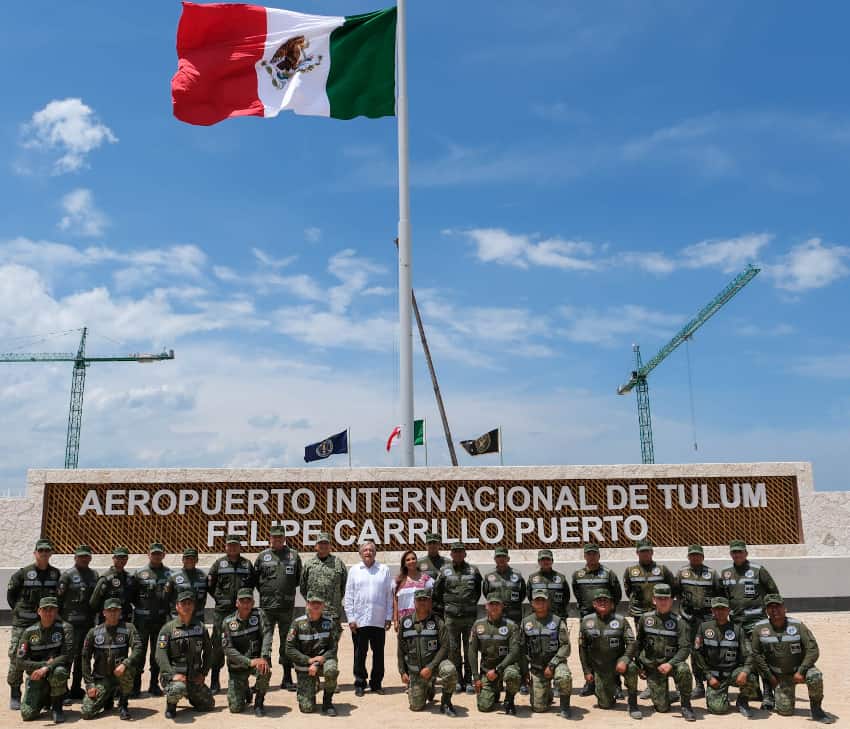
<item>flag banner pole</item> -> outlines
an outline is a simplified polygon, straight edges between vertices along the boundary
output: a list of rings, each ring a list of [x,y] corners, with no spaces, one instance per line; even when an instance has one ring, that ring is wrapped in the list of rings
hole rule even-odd
[[[347,441],[348,463],[350,469],[352,466],[351,439],[350,435],[351,431],[349,426],[347,429]]]
[[[423,442],[425,450],[425,466],[427,467],[429,464],[428,443],[427,434],[427,419],[423,419]]]
[[[503,449],[502,430],[500,425],[498,429],[499,448],[500,462],[500,466],[504,466]]]
[[[414,419],[413,369],[412,320],[411,309],[412,287],[412,257],[409,182],[409,153],[406,38],[406,0],[397,0],[397,90],[396,109],[398,133],[399,209],[398,233],[399,245],[398,265],[399,269],[399,370],[400,408],[402,433],[407,435],[401,439],[402,455],[402,466],[411,467],[415,465],[413,435]]]

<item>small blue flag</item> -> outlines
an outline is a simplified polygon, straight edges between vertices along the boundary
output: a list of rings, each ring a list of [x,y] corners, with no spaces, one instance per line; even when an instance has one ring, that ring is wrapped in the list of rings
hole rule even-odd
[[[329,437],[322,441],[305,446],[304,458],[305,462],[310,462],[324,459],[336,454],[343,454],[348,453],[348,432],[346,430]]]

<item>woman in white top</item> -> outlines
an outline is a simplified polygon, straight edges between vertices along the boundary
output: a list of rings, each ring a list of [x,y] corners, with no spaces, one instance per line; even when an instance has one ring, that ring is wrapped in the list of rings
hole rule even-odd
[[[414,599],[414,594],[417,589],[433,589],[434,582],[430,575],[420,572],[418,558],[414,550],[408,550],[402,556],[399,574],[395,577],[395,593],[393,621],[396,633],[398,632],[400,620],[406,616],[415,612]]]

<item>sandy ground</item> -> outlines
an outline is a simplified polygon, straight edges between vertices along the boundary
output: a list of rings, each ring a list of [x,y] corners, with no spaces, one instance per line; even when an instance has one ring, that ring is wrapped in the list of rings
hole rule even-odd
[[[227,726],[264,728],[285,725],[296,729],[343,724],[356,727],[409,728],[414,721],[429,727],[447,727],[460,724],[469,729],[501,727],[506,728],[525,724],[536,727],[561,727],[568,723],[558,717],[554,708],[547,714],[531,714],[526,696],[518,696],[518,716],[514,718],[501,713],[481,714],[476,710],[474,696],[456,695],[453,700],[459,717],[452,719],[440,715],[435,705],[420,713],[410,712],[400,679],[396,672],[395,635],[391,631],[387,643],[387,674],[384,684],[386,695],[354,696],[352,678],[352,644],[348,633],[344,634],[340,646],[341,691],[334,700],[339,716],[335,718],[299,713],[294,693],[274,689],[266,696],[267,717],[255,718],[251,709],[238,717],[228,713],[225,695],[216,696],[216,707],[211,713],[197,713],[181,704],[176,721],[165,720],[163,698],[151,698],[145,693],[130,705],[136,722],[152,727],[191,725],[198,729]],[[814,631],[822,651],[818,664],[825,677],[825,708],[839,719],[834,726],[850,728],[850,612],[798,614]],[[604,711],[596,708],[594,697],[582,698],[577,693],[583,682],[574,641],[576,620],[570,619],[574,650],[569,662],[574,677],[573,716],[586,726],[635,727],[621,703],[616,710]],[[714,727],[757,727],[769,719],[778,727],[816,726],[809,719],[808,703],[804,687],[799,687],[796,716],[786,718],[758,710],[754,719],[748,721],[736,714],[716,718],[706,714],[704,700],[693,702],[700,723]],[[53,724],[48,712],[35,721],[24,725],[18,712],[8,711],[8,689],[4,689],[0,718],[0,729]],[[670,714],[655,714],[643,700],[644,726],[648,720],[653,727],[684,726],[676,704]],[[117,710],[95,719],[92,725],[98,727],[127,727],[129,723],[118,721]],[[0,669],[5,677],[8,663],[7,651],[9,628],[0,630]],[[80,724],[79,703],[66,708],[67,724]],[[272,685],[279,685],[280,671],[276,665]],[[143,688],[149,685],[146,674]]]

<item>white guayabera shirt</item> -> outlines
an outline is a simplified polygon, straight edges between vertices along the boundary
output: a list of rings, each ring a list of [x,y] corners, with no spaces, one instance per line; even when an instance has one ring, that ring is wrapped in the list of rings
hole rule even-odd
[[[385,627],[386,622],[391,621],[393,614],[393,579],[387,566],[376,561],[369,569],[362,562],[351,568],[348,574],[344,599],[344,607],[348,622],[356,623],[360,627]]]

